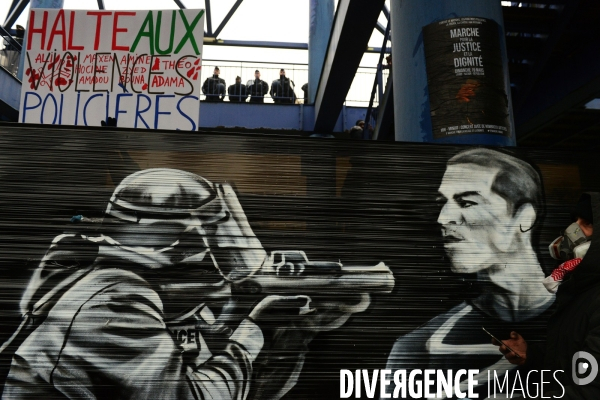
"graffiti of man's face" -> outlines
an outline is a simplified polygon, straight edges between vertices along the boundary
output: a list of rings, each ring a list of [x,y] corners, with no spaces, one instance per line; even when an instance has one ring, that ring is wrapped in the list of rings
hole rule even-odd
[[[498,255],[508,251],[512,241],[514,220],[510,212],[510,208],[506,200],[491,190],[498,169],[481,167],[473,164],[458,164],[448,166],[439,189],[439,195],[438,200],[442,206],[438,219],[444,240],[444,248],[452,263],[452,271],[460,273],[474,273],[489,267],[498,261]]]

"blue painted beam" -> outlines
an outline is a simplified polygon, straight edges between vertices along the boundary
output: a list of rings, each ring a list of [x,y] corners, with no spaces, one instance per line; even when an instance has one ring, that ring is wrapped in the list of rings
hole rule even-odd
[[[0,27],[0,36],[2,36],[3,40],[9,43],[10,46],[16,49],[20,52],[22,49],[22,45],[13,38],[13,33],[9,32],[1,26]],[[10,30],[14,32],[16,30]]]
[[[8,15],[3,25],[5,29],[10,29],[14,24],[28,4],[29,4],[29,0],[18,0],[16,4],[13,2],[11,10]]]
[[[228,46],[243,47],[266,48],[291,49],[294,50],[308,50],[309,46],[308,43],[288,42],[262,41],[227,40],[213,38],[211,37],[205,37],[203,44],[205,45]],[[381,50],[381,47],[368,47],[363,51],[366,53],[375,53],[379,54]],[[385,53],[391,53],[391,48],[386,48]]]
[[[20,105],[21,83],[17,78],[3,68],[0,67],[0,100],[10,107],[16,111],[19,110]]]
[[[393,141],[395,138],[395,134],[393,130],[394,123],[393,84],[393,77],[390,75],[386,83],[386,88],[382,99],[378,107],[377,120],[373,135],[372,140],[389,140]]]
[[[314,105],[288,105],[218,102],[201,102],[199,128],[213,128],[218,127],[231,128],[301,131],[310,132],[314,130]],[[345,106],[336,118],[332,132],[341,132],[352,127],[357,119],[364,119],[367,111],[366,107],[349,107]]]
[[[377,69],[376,78],[374,81],[370,98],[369,105],[363,129],[363,139],[370,139],[370,132],[369,128],[371,116],[373,108],[373,104],[377,88],[379,85],[380,93],[382,93],[382,85],[383,59],[386,53],[382,52],[379,55],[379,59],[377,65]],[[384,37],[382,47],[386,46],[389,38],[391,22],[392,21],[388,20],[387,26],[384,32]],[[380,95],[379,98],[380,100],[384,96]]]
[[[387,6],[387,5],[384,4],[383,11],[385,17],[389,20],[390,18],[390,12]]]
[[[308,50],[308,43],[286,42],[264,41],[255,41],[233,40],[227,40],[217,39],[210,37],[205,37],[203,44],[206,45],[232,46],[243,47],[275,48],[282,49]]]
[[[8,13],[6,14],[10,14],[17,5],[19,2],[19,0],[12,0],[10,7],[9,6]]]
[[[209,0],[205,0],[206,13],[207,31],[204,36],[208,36],[212,37],[213,35],[212,22],[211,1]]]
[[[367,47],[365,53],[374,53],[378,54],[381,53],[381,47]],[[392,48],[390,47],[386,47],[385,52],[386,54],[390,54],[392,52]]]
[[[317,88],[321,74],[326,53],[334,15],[334,0],[310,0],[309,15],[309,50],[308,54],[309,66],[308,93],[308,99],[307,103],[314,104]]]
[[[385,0],[340,0],[337,8],[326,57],[317,92],[315,103],[315,131],[324,133],[331,132],[335,124],[366,48],[384,4]]]
[[[231,8],[220,24],[217,28],[212,36],[217,37],[222,30],[226,25],[237,9],[241,4],[243,0],[237,0]]]

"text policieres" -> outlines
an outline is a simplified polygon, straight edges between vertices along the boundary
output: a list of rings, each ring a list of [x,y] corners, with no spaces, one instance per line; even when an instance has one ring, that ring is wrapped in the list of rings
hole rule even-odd
[[[64,93],[57,96],[50,92],[43,98],[35,92],[25,92],[24,106],[22,111],[21,122],[26,122],[27,113],[37,109],[41,123],[82,125],[87,126],[98,124],[90,119],[89,114],[95,107],[106,111],[103,117],[106,121],[111,115],[118,119],[122,115],[128,115],[134,122],[133,128],[158,129],[170,120],[170,115],[174,114],[183,118],[189,126],[189,130],[196,130],[197,124],[190,114],[186,112],[185,107],[190,100],[196,106],[200,99],[196,96],[177,96],[173,94],[158,95],[151,97],[142,93],[119,93],[111,97],[110,92],[96,94],[82,98],[81,93],[77,94],[73,115],[72,105],[65,104]]]

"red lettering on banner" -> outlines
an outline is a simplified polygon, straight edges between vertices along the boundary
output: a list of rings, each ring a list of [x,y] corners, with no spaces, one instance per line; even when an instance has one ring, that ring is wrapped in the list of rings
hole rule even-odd
[[[50,33],[50,36],[47,45],[47,50],[51,50],[54,41],[54,37],[59,35],[62,36],[62,45],[61,49],[62,51],[66,50],[66,28],[65,23],[64,10],[60,9],[58,12]],[[60,29],[57,29],[59,24],[60,22]]]
[[[41,41],[40,50],[43,50],[45,42],[47,26],[48,15],[48,11],[43,11],[43,19],[41,28],[35,28],[35,17],[36,13],[35,10],[32,10],[30,16],[30,22],[28,27],[27,46],[27,50],[31,50],[32,40],[33,34],[41,34]]]
[[[80,45],[73,45],[74,30],[75,12],[71,10],[70,15],[69,38],[68,43],[68,50],[84,50],[84,46]]]
[[[118,20],[120,16],[135,16],[138,14],[135,12],[115,12],[114,17],[112,37],[112,51],[129,51],[129,46],[117,46],[117,33],[121,32],[125,33],[129,30],[126,28],[118,28]]]
[[[96,24],[96,29],[94,46],[94,50],[98,50],[99,48],[101,30],[102,20],[103,17],[111,15],[113,13],[110,11],[89,11],[88,10],[87,15],[92,15],[96,16],[97,19]]]

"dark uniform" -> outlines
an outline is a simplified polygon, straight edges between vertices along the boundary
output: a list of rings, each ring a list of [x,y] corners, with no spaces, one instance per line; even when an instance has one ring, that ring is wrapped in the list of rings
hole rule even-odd
[[[275,103],[284,104],[295,104],[296,96],[294,92],[294,82],[290,79],[282,75],[279,79],[272,81],[271,89],[270,93]]]
[[[248,81],[247,85],[248,93],[250,96],[250,103],[264,103],[264,96],[268,93],[269,89],[269,85],[264,81],[260,79],[256,79],[254,80]]]
[[[248,94],[246,86],[241,83],[237,83],[233,85],[230,85],[228,88],[229,101],[232,102],[245,102],[248,96]]]
[[[218,75],[214,75],[206,79],[202,87],[202,91],[206,96],[206,101],[222,101],[225,96],[225,80],[221,78],[220,79]]]

